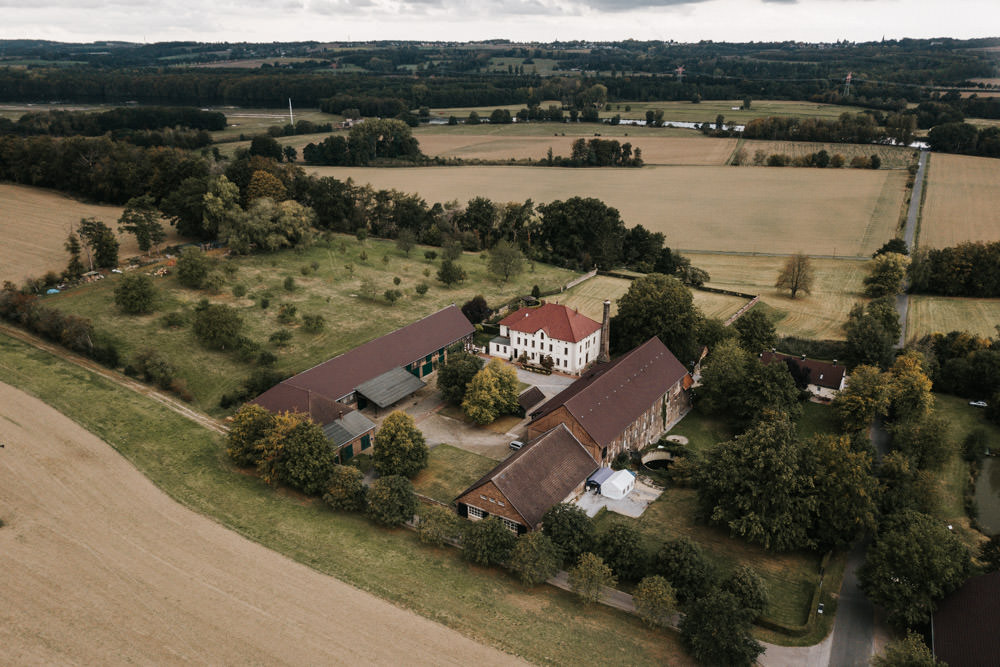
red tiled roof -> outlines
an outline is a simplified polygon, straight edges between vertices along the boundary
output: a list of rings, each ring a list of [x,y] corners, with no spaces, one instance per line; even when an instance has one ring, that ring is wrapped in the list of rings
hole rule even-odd
[[[551,303],[546,303],[536,308],[522,308],[501,320],[499,324],[518,332],[531,334],[543,329],[548,337],[563,341],[578,342],[602,328],[601,324],[563,305]]]
[[[351,394],[357,386],[390,370],[419,360],[473,333],[474,328],[458,308],[452,305],[409,325],[370,341],[288,379],[259,396],[251,402],[273,411],[286,408],[279,407],[296,400],[301,406],[305,394],[289,391],[289,387],[310,393],[334,401]]]
[[[810,359],[804,359],[787,354],[767,351],[760,355],[761,363],[768,364],[777,360],[784,362],[790,361],[809,371],[808,383],[822,387],[839,390],[846,373],[846,367],[842,364],[836,364]]]
[[[563,423],[525,444],[520,450],[509,457],[460,494],[459,498],[488,482],[492,481],[512,506],[528,523],[528,528],[534,528],[548,509],[565,499],[573,490],[587,479],[599,466],[586,449],[573,435]]]
[[[1000,571],[971,578],[960,588],[942,601],[938,609],[933,615],[934,652],[936,656],[952,667],[965,667],[996,664],[1000,651],[1000,634],[996,630],[996,621],[1000,614]]]
[[[276,385],[260,396],[249,402],[263,407],[273,413],[286,412],[306,413],[314,421],[320,424],[328,424],[340,418],[347,413],[353,411],[353,408],[305,389],[283,383]]]
[[[688,375],[684,367],[657,337],[653,338],[609,364],[598,364],[532,414],[533,423],[563,405],[600,446],[607,446],[669,389]]]

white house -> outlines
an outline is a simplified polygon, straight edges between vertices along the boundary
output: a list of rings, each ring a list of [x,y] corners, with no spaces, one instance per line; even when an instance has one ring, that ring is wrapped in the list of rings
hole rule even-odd
[[[574,310],[560,304],[546,303],[536,308],[522,308],[500,321],[499,326],[499,335],[490,341],[489,352],[491,356],[514,360],[524,354],[531,364],[539,365],[544,357],[551,356],[554,370],[571,374],[578,374],[591,363],[596,361],[602,350],[601,346],[602,324],[591,319]]]

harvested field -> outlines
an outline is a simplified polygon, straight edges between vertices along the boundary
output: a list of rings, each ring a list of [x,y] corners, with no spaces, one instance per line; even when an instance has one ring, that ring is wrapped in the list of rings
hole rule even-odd
[[[729,295],[697,290],[692,290],[695,304],[702,312],[707,317],[726,320],[743,306],[749,300]]]
[[[980,299],[918,295],[911,295],[907,317],[907,339],[914,340],[931,333],[945,333],[955,330],[962,330],[985,337],[994,337],[998,336],[996,327],[1000,324],[1000,299]]]
[[[845,164],[849,165],[852,159],[857,156],[868,158],[872,155],[879,155],[883,169],[903,169],[916,162],[917,151],[907,147],[893,146],[811,142],[745,140],[740,147],[745,151],[748,164],[758,164],[754,158],[759,150],[765,157],[759,163],[763,164],[766,160],[766,156],[773,154],[785,154],[793,158],[810,154],[825,149],[831,157],[837,153],[845,157]]]
[[[811,295],[801,295],[793,301],[786,291],[780,292],[774,288],[774,283],[787,258],[780,257],[704,254],[688,254],[694,265],[707,270],[711,276],[710,286],[762,295],[760,300],[781,313],[781,318],[776,324],[778,334],[820,339],[844,339],[842,327],[853,304],[862,301],[862,280],[867,273],[867,261],[812,259],[815,279]]]
[[[926,197],[920,223],[918,242],[920,246],[937,248],[951,246],[963,241],[1000,241],[1000,160],[988,158],[940,154],[934,154],[930,159]]]
[[[692,168],[668,167],[585,169],[490,166],[380,169],[376,168],[319,167],[310,170],[318,174],[369,183],[376,187],[418,193],[429,202],[464,201],[481,195],[499,202],[532,200],[538,204],[578,196],[595,197],[618,209],[627,225],[641,224],[651,230],[665,233],[668,245],[683,250],[708,250],[792,253],[801,250],[812,254],[869,255],[895,234],[905,190],[906,171],[890,171],[708,167]]]
[[[529,159],[537,161],[545,158],[550,147],[555,156],[569,157],[572,153],[572,144],[578,137],[569,136],[505,137],[485,135],[449,134],[426,134],[418,136],[422,152],[428,155],[467,160],[520,160]],[[704,137],[624,137],[620,140],[631,142],[634,148],[641,148],[643,161],[648,164],[713,166],[722,165],[728,160],[736,145],[736,139],[719,139]]]
[[[123,208],[114,206],[86,204],[54,191],[22,185],[0,184],[0,237],[4,242],[0,246],[0,280],[9,280],[19,283],[28,277],[38,277],[50,270],[61,272],[69,261],[63,245],[71,229],[84,217],[95,217],[115,229]],[[121,259],[140,254],[133,235],[119,234]],[[167,244],[176,243],[178,239],[172,227],[167,226],[168,234]]]
[[[0,624],[0,643],[10,664],[107,663],[305,664],[354,662],[360,664],[512,664],[516,659],[271,551],[178,504],[155,486],[107,444],[49,406],[5,384],[0,384],[4,447],[0,468],[0,504],[5,524],[0,530],[0,550],[4,555],[4,575],[0,580],[0,596],[5,602],[4,623]],[[386,626],[392,628],[393,642],[383,641]],[[351,619],[350,632],[333,619]],[[114,490],[108,493],[108,480],[114,480]]]

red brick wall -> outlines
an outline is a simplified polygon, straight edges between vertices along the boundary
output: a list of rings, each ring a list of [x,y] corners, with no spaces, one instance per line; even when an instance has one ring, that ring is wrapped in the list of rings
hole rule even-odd
[[[491,515],[501,516],[515,522],[533,529],[533,526],[528,526],[526,521],[513,507],[491,480],[458,498],[457,502],[476,507]]]

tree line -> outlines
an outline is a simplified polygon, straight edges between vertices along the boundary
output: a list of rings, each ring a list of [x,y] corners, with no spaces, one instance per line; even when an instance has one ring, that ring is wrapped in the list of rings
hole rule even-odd
[[[1000,242],[962,242],[955,246],[936,249],[920,249],[914,252],[909,268],[910,292],[917,293],[986,298],[1000,297]]]

